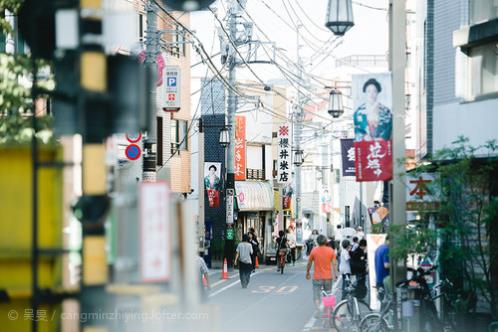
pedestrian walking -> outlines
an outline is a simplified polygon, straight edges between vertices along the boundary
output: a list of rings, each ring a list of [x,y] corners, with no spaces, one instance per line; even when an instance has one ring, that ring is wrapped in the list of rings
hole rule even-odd
[[[251,255],[252,265],[252,272],[255,272],[256,257],[258,256],[260,250],[259,247],[259,241],[258,243],[255,233],[254,235],[254,230],[255,229],[251,228],[248,234],[249,239],[249,243],[251,244],[253,252]],[[253,232],[250,231],[252,230]]]
[[[379,292],[379,299],[382,300],[386,290],[386,283],[387,285],[386,279],[388,278],[390,265],[389,260],[389,237],[386,235],[385,242],[376,249],[375,254],[375,263],[376,285],[377,289]]]
[[[292,227],[290,227],[287,229],[287,233],[286,235],[288,240],[288,244],[290,249],[291,260],[294,267],[296,260],[296,248],[297,250],[296,243],[296,235]]]
[[[311,279],[310,270],[313,264],[314,266],[314,270],[312,283],[313,289],[313,298],[316,309],[320,311],[321,295],[322,290],[330,294],[332,287],[332,280],[337,278],[336,252],[327,245],[327,238],[323,235],[319,235],[317,238],[318,247],[313,248],[309,256],[306,271],[306,278],[307,280]]]
[[[354,236],[352,240],[353,244],[352,242],[352,247],[351,251],[355,251],[359,246],[359,238],[356,236]]]
[[[355,295],[358,299],[362,299],[366,296],[367,292],[366,279],[368,267],[367,252],[367,242],[365,239],[361,239],[356,250],[352,250],[350,254],[351,258],[350,264],[352,273],[355,277],[357,285],[355,291]]]
[[[251,256],[253,252],[252,246],[249,242],[249,236],[245,233],[242,238],[242,242],[238,244],[236,251],[235,262],[239,267],[239,275],[242,287],[243,288],[247,288],[250,280],[250,276],[252,269],[252,261]]]
[[[277,244],[277,272],[280,272],[281,268],[281,256],[285,254],[284,260],[286,259],[288,248],[288,240],[286,236],[286,233],[282,230],[280,231],[279,232],[279,236],[276,240]],[[283,263],[285,264],[285,260]]]
[[[343,282],[342,283],[342,293],[344,297],[346,287],[347,285],[347,280],[351,281],[350,280],[351,273],[350,256],[350,251],[352,247],[350,241],[346,239],[347,240],[343,240],[341,245],[342,247],[340,254],[339,267],[339,271],[341,274]]]

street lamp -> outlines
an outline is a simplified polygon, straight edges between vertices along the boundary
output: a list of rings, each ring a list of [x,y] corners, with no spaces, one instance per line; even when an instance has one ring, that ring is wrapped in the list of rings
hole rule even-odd
[[[300,167],[303,163],[304,161],[303,150],[296,150],[294,154],[294,160],[293,162],[295,166]]]
[[[224,125],[220,131],[219,142],[220,145],[224,148],[226,148],[230,143],[230,133],[227,127]]]
[[[332,89],[329,95],[329,101],[328,112],[333,118],[337,118],[341,116],[344,112],[342,96],[341,92],[335,89]]]
[[[165,5],[173,9],[173,10],[182,11],[193,11],[205,9],[215,1],[213,0],[167,0],[169,1],[164,1]]]
[[[331,30],[335,35],[339,36],[343,36],[350,28],[354,26],[353,17],[352,4],[352,0],[329,0],[327,9],[327,13],[325,26]]]

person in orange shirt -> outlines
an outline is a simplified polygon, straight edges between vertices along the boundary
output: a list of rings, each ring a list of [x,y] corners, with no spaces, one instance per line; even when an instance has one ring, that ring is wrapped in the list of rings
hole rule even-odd
[[[336,255],[334,250],[327,245],[327,238],[323,235],[319,235],[317,238],[318,247],[313,248],[309,257],[306,272],[306,278],[307,280],[311,279],[310,270],[312,265],[314,264],[314,270],[312,283],[313,287],[313,297],[315,305],[318,310],[320,309],[322,288],[325,292],[330,293],[332,288],[332,280],[337,278],[338,273],[337,272]]]

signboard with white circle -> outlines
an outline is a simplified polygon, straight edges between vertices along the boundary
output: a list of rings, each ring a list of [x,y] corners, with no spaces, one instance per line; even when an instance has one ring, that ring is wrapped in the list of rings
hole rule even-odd
[[[139,133],[127,133],[126,135],[126,139],[131,143],[135,143],[139,142],[142,138],[142,133],[138,132]]]

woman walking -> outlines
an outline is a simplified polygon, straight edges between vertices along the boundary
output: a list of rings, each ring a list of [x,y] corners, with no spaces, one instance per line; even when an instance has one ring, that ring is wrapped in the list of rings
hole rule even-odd
[[[256,259],[259,252],[259,243],[257,240],[256,236],[253,231],[252,233],[251,230],[255,231],[252,228],[248,234],[249,238],[249,243],[251,244],[253,252],[251,255],[252,263],[252,271],[254,274],[256,267]]]
[[[247,288],[248,284],[250,280],[250,276],[252,269],[252,262],[251,255],[253,254],[253,250],[252,246],[249,242],[249,236],[245,233],[242,238],[242,242],[238,244],[236,251],[235,262],[236,265],[238,261],[239,269],[239,275],[242,287],[243,288]]]

